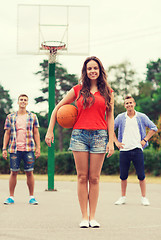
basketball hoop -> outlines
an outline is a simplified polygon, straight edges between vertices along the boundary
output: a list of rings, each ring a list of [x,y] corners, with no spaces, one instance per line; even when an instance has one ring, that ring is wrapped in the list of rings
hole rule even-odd
[[[66,44],[64,42],[58,41],[45,41],[41,44],[42,48],[42,49],[47,50],[51,51],[50,52],[50,53],[49,63],[53,63],[57,60],[56,59],[57,50],[61,50],[65,48]]]

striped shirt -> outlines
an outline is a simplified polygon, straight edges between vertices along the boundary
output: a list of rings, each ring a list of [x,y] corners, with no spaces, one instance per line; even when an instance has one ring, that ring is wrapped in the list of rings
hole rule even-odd
[[[26,128],[26,142],[25,151],[29,152],[30,151],[35,151],[35,146],[34,137],[33,133],[34,127],[39,127],[39,123],[36,114],[32,113],[27,111]],[[16,121],[18,114],[18,112],[14,112],[16,113],[12,113],[8,115],[7,115],[4,128],[5,130],[8,129],[10,130],[9,150],[9,153],[15,153],[17,152],[16,139],[16,131],[17,133],[16,125]]]

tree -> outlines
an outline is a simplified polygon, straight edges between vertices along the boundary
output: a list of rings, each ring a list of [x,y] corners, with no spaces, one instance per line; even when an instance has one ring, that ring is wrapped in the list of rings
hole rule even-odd
[[[78,79],[76,75],[74,74],[69,74],[65,68],[60,63],[56,63],[55,74],[56,81],[55,88],[55,102],[57,105],[59,101],[63,98],[67,91],[69,91],[72,87],[78,83]],[[43,87],[44,88],[40,89],[43,95],[36,98],[35,99],[36,103],[41,103],[47,101],[48,101],[48,83],[49,85],[48,78],[48,60],[45,60],[41,63],[40,64],[41,70],[35,73],[36,75],[40,75],[43,86]],[[69,141],[69,138],[71,131],[70,129],[63,129],[61,126],[57,125],[56,124],[55,135],[55,147],[57,151],[58,149],[63,152],[64,145],[66,141],[66,137],[67,137]],[[47,113],[45,117],[47,118]],[[58,138],[59,140],[59,141],[57,140]],[[63,134],[64,132],[64,136]]]
[[[161,85],[161,59],[156,60],[158,61],[150,61],[147,65],[147,69],[146,80],[147,82],[151,82],[152,83],[154,88],[158,88],[159,87],[160,89]]]
[[[114,91],[115,101],[115,116],[124,110],[123,103],[124,102],[123,100],[126,95],[133,95],[137,94],[137,89],[138,79],[137,79],[135,70],[132,67],[130,62],[126,61],[123,62],[119,64],[110,66],[107,70],[108,80],[111,86]]]
[[[1,84],[0,87],[0,117],[1,115],[0,120],[0,148],[2,148],[3,142],[4,129],[4,125],[7,114],[11,113],[10,112],[11,107],[12,109],[12,101],[10,97],[9,92],[8,90],[4,90],[3,86]]]
[[[155,134],[151,140],[152,143],[155,149],[161,149],[161,115],[160,115],[158,120],[156,124],[158,128],[158,132],[156,133]]]
[[[136,96],[137,103],[137,107],[135,108],[139,111],[141,111],[148,115],[153,121],[156,121],[158,119],[161,112],[161,59],[158,59],[156,62],[152,61],[150,61],[147,65],[147,70],[146,77],[145,81],[140,82],[138,87],[139,93],[137,97]]]
[[[55,74],[56,81],[55,90],[57,92],[55,92],[56,104],[61,100],[66,93],[66,92],[70,90],[71,87],[78,83],[78,79],[76,75],[74,74],[68,74],[67,70],[59,63],[56,63]],[[36,103],[42,102],[44,101],[48,101],[48,82],[49,78],[48,71],[48,60],[45,60],[41,63],[40,64],[41,70],[35,73],[37,75],[42,75],[41,80],[44,86],[42,89],[40,89],[43,95],[36,98],[35,99]]]

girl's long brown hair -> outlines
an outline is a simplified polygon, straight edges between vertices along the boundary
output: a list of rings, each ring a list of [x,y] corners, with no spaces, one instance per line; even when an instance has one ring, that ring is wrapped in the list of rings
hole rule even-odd
[[[95,100],[94,95],[90,93],[90,89],[91,85],[90,79],[87,76],[87,63],[92,60],[93,60],[98,63],[100,74],[97,80],[97,84],[98,90],[103,97],[104,97],[106,106],[109,112],[110,110],[111,112],[111,89],[107,81],[107,77],[106,72],[101,62],[97,57],[93,56],[92,57],[88,57],[85,61],[83,65],[81,77],[79,81],[79,82],[82,86],[82,88],[80,91],[79,96],[77,100],[79,99],[82,94],[83,98],[83,104],[84,108],[89,107],[93,104]],[[92,101],[91,99],[92,97]]]

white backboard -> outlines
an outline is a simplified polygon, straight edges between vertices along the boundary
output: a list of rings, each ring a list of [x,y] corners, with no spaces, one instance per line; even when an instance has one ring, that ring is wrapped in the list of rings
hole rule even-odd
[[[53,5],[29,5],[19,4],[17,8],[17,54],[35,54],[37,55],[46,53],[41,48],[41,43],[44,41],[63,41],[66,45],[65,50],[59,51],[58,50],[58,54],[75,55],[89,55],[90,27],[90,10],[89,6],[75,6]]]

